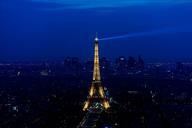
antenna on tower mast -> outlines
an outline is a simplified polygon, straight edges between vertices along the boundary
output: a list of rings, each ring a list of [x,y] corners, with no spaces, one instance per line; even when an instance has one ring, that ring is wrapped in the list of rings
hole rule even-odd
[[[98,33],[96,32],[95,40],[97,43],[99,39],[98,38]]]

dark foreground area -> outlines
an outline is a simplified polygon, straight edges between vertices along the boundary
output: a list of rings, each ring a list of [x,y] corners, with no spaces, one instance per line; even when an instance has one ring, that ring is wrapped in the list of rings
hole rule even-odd
[[[39,77],[0,77],[0,127],[3,128],[75,128],[86,114],[82,111],[83,103],[86,99],[90,79],[90,77],[69,76],[52,77],[45,76]],[[150,79],[138,77],[139,78],[132,77],[112,76],[108,76],[102,84],[109,89],[109,94],[113,100],[111,111],[107,113],[103,113],[99,122],[98,121],[98,126],[102,127],[149,128],[188,128],[192,127],[192,86],[191,81],[162,79]]]
[[[192,128],[192,63],[185,63],[181,62],[173,63],[147,63],[145,64],[142,58],[135,59],[132,57],[118,57],[114,63],[103,57],[100,61],[100,64],[103,86],[107,87],[107,94],[111,101],[111,108],[107,113],[102,113],[97,124],[98,127],[111,128]],[[49,61],[32,63],[28,62],[0,63],[0,128],[76,128],[81,121],[85,117],[86,113],[82,111],[83,105],[88,95],[88,90],[91,83],[93,71],[93,61],[88,61],[82,64],[78,58],[72,58],[68,57],[63,61]],[[90,115],[94,120],[95,115]]]

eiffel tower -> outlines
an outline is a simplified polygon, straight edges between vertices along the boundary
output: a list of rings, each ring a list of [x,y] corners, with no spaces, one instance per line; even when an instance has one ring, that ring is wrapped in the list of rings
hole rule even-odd
[[[98,112],[104,110],[106,110],[111,107],[110,106],[109,102],[108,97],[106,97],[104,89],[103,85],[102,87],[100,72],[99,57],[99,40],[96,35],[96,37],[94,41],[94,62],[93,77],[91,86],[89,90],[89,94],[87,100],[84,105],[83,110],[84,111],[90,111],[94,112],[92,111]]]

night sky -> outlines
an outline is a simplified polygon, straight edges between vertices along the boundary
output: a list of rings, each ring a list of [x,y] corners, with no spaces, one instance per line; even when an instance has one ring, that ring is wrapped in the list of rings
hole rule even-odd
[[[53,59],[62,59],[67,56],[74,56],[79,57],[83,60],[89,60],[93,58],[93,40],[97,31],[100,38],[123,35],[127,34],[160,30],[167,28],[173,28],[174,31],[155,34],[144,36],[137,36],[130,38],[124,38],[115,40],[101,41],[100,44],[100,55],[112,59],[121,55],[127,56],[136,56],[140,55],[147,59],[166,60],[192,60],[192,1],[190,0],[138,0],[0,0],[0,60],[30,60]]]

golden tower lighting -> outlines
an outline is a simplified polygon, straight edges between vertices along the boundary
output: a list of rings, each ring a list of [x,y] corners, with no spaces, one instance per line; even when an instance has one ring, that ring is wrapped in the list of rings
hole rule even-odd
[[[84,105],[83,110],[85,111],[90,109],[91,108],[97,108],[99,107],[95,105],[99,105],[101,109],[107,110],[110,106],[109,101],[105,94],[104,88],[101,83],[100,69],[99,60],[99,39],[96,37],[94,41],[94,60],[93,77],[91,87],[90,86],[88,98]]]

